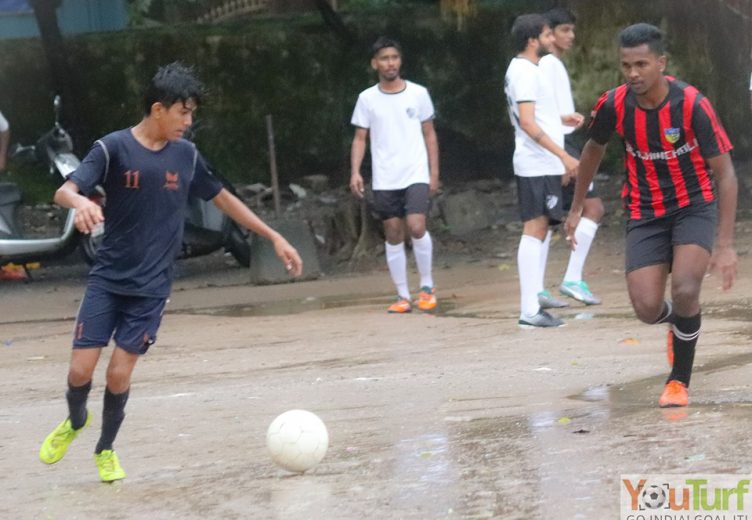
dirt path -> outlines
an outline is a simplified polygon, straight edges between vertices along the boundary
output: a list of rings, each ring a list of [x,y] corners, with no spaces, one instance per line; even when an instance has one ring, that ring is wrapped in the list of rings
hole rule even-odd
[[[711,277],[704,286],[705,315],[689,409],[665,413],[655,405],[665,377],[664,329],[640,325],[632,317],[624,289],[620,240],[601,240],[589,262],[588,281],[606,303],[597,307],[572,306],[560,313],[569,323],[563,329],[523,331],[516,328],[518,289],[511,247],[461,262],[438,255],[436,278],[443,309],[435,315],[391,316],[383,311],[392,294],[386,272],[333,277],[313,282],[264,287],[246,285],[247,274],[218,257],[184,261],[158,342],[138,367],[117,449],[129,478],[114,485],[99,484],[91,454],[99,431],[104,365],[97,372],[90,406],[95,418],[62,462],[47,468],[36,458],[40,441],[65,414],[64,386],[72,322],[84,284],[82,266],[49,271],[34,284],[4,284],[0,289],[0,488],[0,518],[59,519],[180,519],[527,518],[615,518],[619,505],[619,475],[629,473],[749,473],[752,469],[750,362],[752,265],[746,255],[741,259],[739,284],[730,293],[721,293]],[[325,460],[311,473],[294,477],[275,467],[265,452],[264,432],[275,415],[293,407],[315,411],[329,427],[331,445]],[[552,249],[548,279],[553,287],[565,267],[566,253],[560,243]]]

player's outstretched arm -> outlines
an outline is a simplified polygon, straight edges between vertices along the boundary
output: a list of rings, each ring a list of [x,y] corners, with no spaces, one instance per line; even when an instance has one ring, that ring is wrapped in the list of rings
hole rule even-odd
[[[726,290],[730,289],[735,279],[737,270],[737,258],[734,246],[734,229],[737,204],[738,185],[734,167],[729,154],[726,153],[707,160],[708,164],[712,170],[716,179],[719,202],[719,218],[717,236],[710,264],[709,269],[718,273],[722,279],[722,288]]]
[[[212,201],[218,209],[227,215],[240,225],[254,233],[269,240],[273,243],[276,253],[285,266],[288,272],[293,276],[302,275],[303,263],[296,249],[281,235],[264,222],[240,200],[227,190],[223,188],[220,192]]]
[[[589,139],[584,146],[577,169],[576,176],[578,180],[575,185],[575,191],[569,214],[565,223],[565,234],[566,238],[570,243],[573,250],[576,246],[575,231],[580,220],[583,209],[583,204],[588,188],[594,177],[605,153],[606,145],[599,144],[591,139]]]

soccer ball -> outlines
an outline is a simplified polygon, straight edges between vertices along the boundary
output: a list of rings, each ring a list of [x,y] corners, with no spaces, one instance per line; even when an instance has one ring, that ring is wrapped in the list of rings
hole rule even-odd
[[[291,410],[283,413],[274,419],[267,430],[266,441],[269,452],[275,463],[288,471],[301,473],[314,467],[323,459],[328,448],[328,433],[326,427],[319,417],[309,411],[301,410]]]
[[[666,501],[666,493],[664,489],[657,485],[650,485],[643,490],[642,495],[643,502],[649,509],[657,509],[663,506]]]

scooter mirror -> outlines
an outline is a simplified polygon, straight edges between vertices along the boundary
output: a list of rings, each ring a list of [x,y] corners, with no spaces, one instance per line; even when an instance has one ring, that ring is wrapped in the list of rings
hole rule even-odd
[[[55,119],[56,123],[58,122],[59,118],[60,111],[62,103],[60,95],[56,95],[54,98],[53,103],[55,114]]]

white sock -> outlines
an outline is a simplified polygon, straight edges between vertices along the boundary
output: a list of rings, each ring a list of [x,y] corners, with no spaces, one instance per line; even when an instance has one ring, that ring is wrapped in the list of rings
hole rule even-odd
[[[540,277],[540,265],[539,261],[541,256],[542,241],[528,235],[523,234],[520,240],[517,259],[520,284],[521,304],[521,314],[525,316],[533,316],[538,313],[540,309],[537,295],[538,289],[542,284]]]
[[[432,270],[432,238],[427,230],[422,238],[412,238],[413,251],[420,276],[420,287],[433,287]]]
[[[567,269],[564,277],[564,281],[569,282],[578,282],[582,280],[582,274],[585,262],[598,228],[598,223],[586,218],[581,219],[575,231],[575,237],[577,244],[575,250],[571,252]]]
[[[545,290],[545,274],[547,261],[552,233],[550,229],[547,232],[546,236],[542,243],[540,258],[540,273],[539,277],[540,283],[539,287],[537,289],[536,294],[541,292]]]
[[[394,245],[390,244],[386,241],[385,246],[386,257],[389,270],[392,280],[396,287],[399,297],[410,300],[410,295],[407,282],[407,262],[404,245],[404,242]]]

